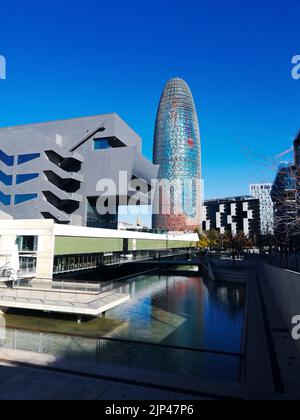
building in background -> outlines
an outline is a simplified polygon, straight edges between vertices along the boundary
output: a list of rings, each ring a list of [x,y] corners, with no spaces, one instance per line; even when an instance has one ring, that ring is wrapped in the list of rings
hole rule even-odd
[[[279,242],[283,242],[287,243],[292,235],[294,235],[296,227],[297,212],[296,195],[296,183],[294,175],[295,173],[295,167],[291,164],[284,163],[286,164],[281,164],[277,172],[272,188],[271,194],[274,205],[274,215],[275,235]]]
[[[218,231],[222,234],[229,232],[235,235],[240,232],[244,232],[245,236],[250,237],[255,237],[260,234],[260,200],[247,196],[238,197],[210,200],[205,201],[203,211],[203,217],[204,219],[202,225],[203,231],[207,231],[214,230]]]
[[[251,184],[250,187],[250,195],[254,198],[259,199],[260,203],[260,210],[261,232],[262,235],[274,234],[274,207],[271,195],[272,188],[272,184]]]
[[[275,235],[279,243],[286,246],[295,246],[300,250],[300,165],[300,130],[293,144],[294,152],[294,162],[287,163],[283,163],[279,166],[272,188],[271,194],[274,205],[274,213]]]
[[[133,193],[130,187],[133,180],[144,180],[147,191],[144,202],[138,204],[150,205],[151,180],[157,178],[158,168],[143,156],[141,150],[141,139],[124,121],[115,114],[75,119],[0,129],[0,217],[14,219],[52,219],[57,223],[89,227],[117,229],[118,223],[118,211],[99,214],[96,204],[100,195],[106,199],[115,199],[117,207],[121,200],[127,206],[128,199]],[[99,190],[99,181],[106,179],[115,184],[112,191]]]
[[[295,173],[296,193],[296,199],[298,210],[298,215],[300,212],[300,130],[294,142],[294,157]]]
[[[185,188],[184,193],[167,196],[164,191],[157,191],[156,199],[162,204],[170,200],[170,214],[163,214],[161,206],[157,207],[159,214],[153,214],[153,228],[171,231],[191,231],[201,226],[201,193],[200,189],[201,171],[201,150],[199,124],[194,100],[190,88],[184,80],[176,78],[169,81],[165,87],[160,102],[156,122],[154,141],[154,164],[159,166],[159,180],[177,181],[183,189],[187,182],[191,182],[190,188]],[[173,210],[178,207],[182,209],[182,213]]]
[[[294,162],[296,167],[299,168],[300,168],[300,130],[294,142]]]
[[[150,231],[150,230],[147,226],[143,226],[140,222],[141,221],[137,220],[136,224],[120,221],[118,224],[118,230],[131,231],[140,231],[144,232],[146,231]]]

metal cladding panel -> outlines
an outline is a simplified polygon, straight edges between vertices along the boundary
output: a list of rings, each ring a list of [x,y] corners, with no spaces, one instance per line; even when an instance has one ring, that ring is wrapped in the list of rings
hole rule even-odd
[[[123,249],[123,240],[114,238],[90,238],[68,237],[56,237],[55,242],[55,255],[64,255],[87,254],[93,253],[114,252],[121,252]]]
[[[179,241],[169,240],[137,240],[136,243],[135,250],[139,251],[144,250],[161,250],[170,249],[185,248],[196,247],[196,242]],[[134,247],[132,241],[130,245],[130,250],[132,251]]]
[[[153,220],[154,228],[170,230],[189,230],[200,226],[201,221],[199,215],[192,211],[188,210],[185,201],[189,200],[192,205],[190,208],[200,210],[201,206],[201,195],[197,188],[201,179],[201,150],[199,124],[194,100],[190,89],[186,82],[177,78],[169,81],[164,90],[161,98],[158,112],[156,122],[154,144],[154,164],[160,165],[159,176],[159,180],[179,180],[183,185],[186,180],[190,180],[194,181],[191,194],[187,198],[183,193],[180,199],[183,202],[178,205],[183,209],[183,214],[178,215],[154,215]],[[178,203],[171,203],[176,207]]]

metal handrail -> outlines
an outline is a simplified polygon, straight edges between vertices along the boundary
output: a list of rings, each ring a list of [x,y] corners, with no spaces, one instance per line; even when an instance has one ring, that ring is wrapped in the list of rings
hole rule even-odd
[[[6,342],[3,347],[42,354],[51,354],[68,359],[87,360],[99,364],[110,364],[118,366],[134,367],[175,374],[182,376],[209,377],[232,381],[241,382],[241,367],[245,357],[244,354],[213,350],[183,347],[105,337],[99,338],[70,334],[39,332],[33,330],[8,328]]]
[[[225,356],[240,358],[244,358],[246,355],[242,352],[230,352],[218,350],[198,348],[194,348],[188,347],[171,345],[167,344],[162,344],[132,340],[123,339],[119,338],[105,337],[95,338],[95,336],[84,335],[84,339],[99,340],[123,344],[147,346],[166,349],[182,351],[186,351]],[[46,333],[47,334],[56,336],[60,336],[76,338],[82,338],[74,333],[70,333],[56,332]],[[29,332],[37,334],[45,334],[29,328],[23,329],[19,328],[20,331]],[[14,330],[16,329],[10,328],[6,328],[9,330]]]
[[[106,341],[116,342],[125,344],[134,345],[148,346],[167,349],[173,350],[186,351],[218,355],[223,356],[227,356],[241,358],[245,357],[244,353],[229,352],[217,350],[213,350],[200,348],[201,349],[188,347],[171,345],[165,344],[163,345],[155,343],[139,341],[129,340],[116,338],[106,337],[102,337],[99,339]],[[70,335],[69,333],[65,335]]]
[[[13,275],[17,273],[16,270],[15,270],[9,266],[10,262],[7,262],[4,266],[0,267],[0,279],[3,278],[10,280]],[[4,276],[3,273],[5,271],[7,271],[7,275]]]

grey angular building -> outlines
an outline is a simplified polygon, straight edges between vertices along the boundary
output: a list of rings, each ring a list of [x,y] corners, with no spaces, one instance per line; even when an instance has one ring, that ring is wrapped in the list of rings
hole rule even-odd
[[[141,139],[117,114],[110,114],[59,121],[5,128],[0,129],[0,216],[15,219],[53,219],[56,223],[92,227],[117,229],[118,214],[99,214],[95,206],[100,193],[98,185],[99,181],[106,179],[114,182],[117,191],[107,191],[107,199],[115,194],[117,203],[125,204],[133,193],[130,182],[142,179],[149,193],[152,179],[157,179],[158,168],[143,156]],[[146,199],[138,204],[149,204],[150,194],[144,194]]]
[[[176,182],[182,192],[168,196],[166,191],[157,191],[156,204],[156,213],[153,217],[153,228],[171,231],[190,231],[200,227],[201,221],[201,149],[199,124],[194,100],[190,88],[184,80],[175,77],[166,84],[161,97],[156,121],[154,141],[154,164],[159,165],[159,180],[164,180],[168,182]],[[161,207],[167,200],[171,212],[164,212]],[[179,208],[178,212],[173,209]],[[187,187],[187,182],[191,183]]]

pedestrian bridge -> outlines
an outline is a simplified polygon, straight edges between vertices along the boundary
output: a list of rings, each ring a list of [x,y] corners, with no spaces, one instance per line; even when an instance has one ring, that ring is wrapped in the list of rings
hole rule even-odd
[[[171,259],[169,258],[158,259],[154,259],[150,261],[144,261],[143,264],[153,264],[161,266],[201,266],[205,263],[205,259],[203,258],[193,258],[191,259],[188,255],[185,259],[181,254],[181,258],[176,258],[176,257]]]

